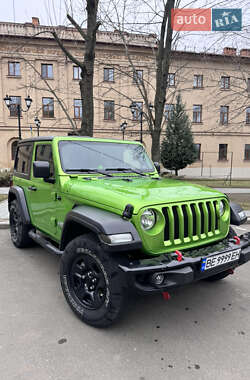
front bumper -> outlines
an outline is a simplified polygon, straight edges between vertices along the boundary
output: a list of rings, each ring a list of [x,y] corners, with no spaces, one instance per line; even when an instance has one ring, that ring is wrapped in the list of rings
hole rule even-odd
[[[119,266],[126,276],[128,286],[134,288],[141,293],[146,293],[163,292],[210,277],[222,272],[229,271],[229,273],[234,269],[250,260],[250,232],[241,236],[237,245],[234,241],[228,241],[226,246],[220,250],[215,250],[208,255],[202,257],[202,248],[200,249],[201,255],[193,258],[183,256],[181,261],[177,261],[176,253],[163,255],[152,259],[136,260],[131,262],[127,265],[120,264]],[[221,253],[225,253],[236,249],[241,249],[239,260],[227,263],[208,270],[202,271],[201,270],[202,259]],[[152,280],[152,274],[164,274],[164,282],[160,285],[155,284]]]

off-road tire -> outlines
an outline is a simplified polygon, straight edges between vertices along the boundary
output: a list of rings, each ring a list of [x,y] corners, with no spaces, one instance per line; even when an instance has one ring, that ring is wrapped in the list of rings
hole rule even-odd
[[[19,204],[17,200],[13,200],[10,205],[9,216],[10,229],[11,239],[14,245],[18,248],[25,248],[34,245],[34,241],[29,237],[28,233],[30,229],[30,226],[25,224],[22,219],[20,208]]]
[[[96,327],[106,327],[114,323],[120,317],[124,305],[126,289],[124,276],[114,259],[103,251],[94,234],[86,234],[78,237],[71,241],[67,246],[62,256],[60,270],[60,277],[62,289],[66,299],[69,305],[74,312],[83,322]],[[96,279],[94,284],[95,290],[89,291],[95,278]],[[92,273],[92,277],[88,276]]]
[[[213,282],[221,280],[225,278],[230,275],[230,271],[226,270],[227,271],[221,272],[213,276],[211,276],[205,279],[205,281],[209,282]],[[228,239],[233,238],[235,236],[237,236],[237,234],[234,229],[230,226],[228,235],[227,236]]]

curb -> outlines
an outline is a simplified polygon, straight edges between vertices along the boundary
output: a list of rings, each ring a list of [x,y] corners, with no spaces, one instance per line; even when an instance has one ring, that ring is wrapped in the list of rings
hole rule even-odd
[[[0,230],[3,229],[8,229],[9,227],[9,220],[7,219],[4,219],[0,220]]]

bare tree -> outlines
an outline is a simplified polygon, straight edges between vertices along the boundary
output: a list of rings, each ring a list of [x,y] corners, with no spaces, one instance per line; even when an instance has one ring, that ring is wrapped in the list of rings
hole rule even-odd
[[[148,126],[152,141],[151,152],[152,159],[155,161],[160,161],[160,140],[164,110],[166,98],[166,92],[168,84],[168,75],[172,52],[173,32],[171,25],[171,12],[174,8],[176,4],[176,0],[164,0],[162,3],[162,9],[158,13],[157,9],[145,0],[140,6],[148,9],[148,14],[151,14],[151,19],[143,22],[134,21],[132,31],[137,27],[137,31],[142,31],[142,26],[157,24],[160,25],[159,37],[152,48],[153,49],[152,53],[155,54],[155,68],[156,74],[154,94],[154,114],[151,110],[149,96],[145,82],[142,78],[135,76],[134,79],[145,104]],[[112,25],[120,35],[124,45],[126,55],[132,69],[136,74],[136,65],[131,56],[130,43],[126,27],[128,23],[131,31],[131,26],[132,22],[127,23],[124,15],[127,1],[124,1],[123,13],[117,6],[116,2],[113,0],[113,7],[116,17],[116,24],[110,15],[106,15],[107,23]],[[144,16],[146,12],[144,8],[143,12]]]
[[[87,27],[85,31],[78,22],[68,13],[67,18],[82,38],[84,42],[84,57],[83,61],[80,60],[71,54],[71,53],[62,42],[55,30],[52,33],[59,46],[68,58],[78,66],[81,70],[81,79],[79,83],[82,103],[82,121],[80,130],[77,131],[81,135],[93,136],[94,113],[93,98],[93,87],[94,67],[95,55],[96,37],[96,33],[101,23],[97,19],[97,13],[99,0],[86,0],[87,5],[86,9],[87,13]]]

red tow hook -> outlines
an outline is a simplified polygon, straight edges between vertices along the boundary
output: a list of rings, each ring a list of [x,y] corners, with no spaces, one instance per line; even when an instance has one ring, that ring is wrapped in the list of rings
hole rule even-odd
[[[240,238],[238,236],[234,236],[233,238],[236,245],[240,245]]]
[[[175,253],[177,256],[177,260],[178,262],[182,261],[183,257],[181,252],[177,250],[176,249]]]
[[[234,269],[228,269],[228,273],[231,275],[235,274],[234,273]]]
[[[171,299],[171,295],[167,292],[162,292],[162,293],[164,300],[170,300]]]

